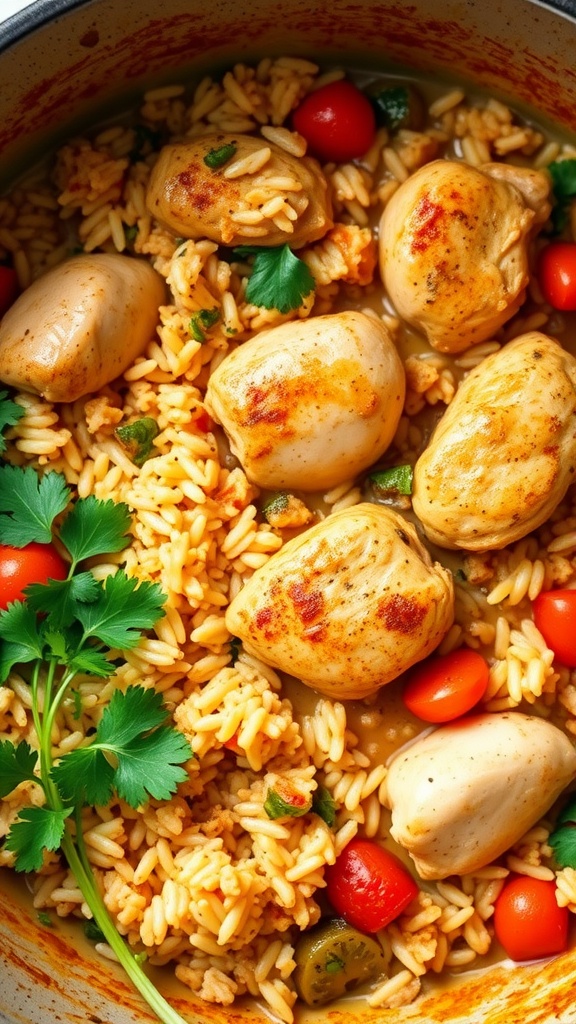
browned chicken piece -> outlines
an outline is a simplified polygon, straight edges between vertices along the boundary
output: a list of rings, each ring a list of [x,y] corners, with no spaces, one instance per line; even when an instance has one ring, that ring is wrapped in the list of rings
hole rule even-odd
[[[344,482],[374,463],[392,442],[402,411],[405,392],[404,368],[388,329],[382,321],[359,311],[344,312],[292,321],[266,331],[240,345],[222,361],[210,378],[206,396],[207,408],[226,431],[233,453],[237,456],[249,479],[261,487],[312,491],[326,489]]]
[[[360,699],[370,695],[432,652],[438,646],[454,620],[454,597],[451,573],[433,560],[418,539],[414,527],[393,510],[376,504],[363,503],[336,512],[290,541],[257,570],[234,599],[226,612],[226,624],[231,634],[242,639],[245,650],[277,668],[304,681],[309,686],[335,699]]]
[[[81,255],[70,259],[39,278],[25,290],[0,322],[0,380],[22,390],[38,394],[53,402],[71,402],[84,395],[97,391],[122,373],[153,339],[158,319],[158,307],[165,301],[166,289],[163,279],[147,262],[123,255],[98,253]]]
[[[298,158],[261,137],[211,132],[189,141],[164,146],[150,176],[146,198],[148,208],[154,217],[175,235],[187,238],[206,238],[224,245],[254,244],[271,247],[289,243],[292,248],[297,248],[321,238],[333,226],[331,201],[326,180],[318,163],[311,156]]]
[[[531,237],[550,215],[550,179],[541,171],[493,163],[476,168],[461,162],[438,159],[419,169],[397,189],[383,213],[380,226],[380,266],[382,279],[398,314],[426,335],[431,346],[442,352],[457,353],[487,339],[517,312],[524,300],[529,277],[527,249]]]
[[[485,359],[466,377],[433,433],[429,444],[415,464],[412,504],[428,539],[446,548],[480,551],[502,548],[534,530],[550,516],[576,476],[576,358],[562,348],[558,342],[538,332],[528,332]]]

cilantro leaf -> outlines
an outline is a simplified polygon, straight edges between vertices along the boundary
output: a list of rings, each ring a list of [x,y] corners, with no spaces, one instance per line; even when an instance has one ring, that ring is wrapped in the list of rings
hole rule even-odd
[[[155,453],[153,441],[160,431],[156,420],[151,417],[142,417],[128,424],[119,427],[115,430],[115,434],[131,460],[136,466],[141,467],[148,458]]]
[[[146,581],[139,582],[134,578],[128,577],[122,569],[107,577],[97,599],[88,604],[77,606],[77,618],[84,628],[86,634],[97,638],[111,648],[129,649],[137,645],[142,630],[152,627],[157,620],[165,614],[162,607],[165,597],[162,593],[159,585]],[[137,601],[130,600],[136,593],[138,597]]]
[[[576,159],[566,159],[552,162],[548,167],[552,181],[553,195],[556,202],[552,212],[552,221],[554,232],[559,233],[563,230],[567,222],[568,214],[568,207],[572,199],[576,198]]]
[[[335,824],[336,816],[336,804],[329,790],[320,785],[313,795],[312,805],[312,809],[330,828]]]
[[[0,613],[0,638],[5,642],[0,645],[0,682],[4,682],[7,678],[14,665],[31,662],[43,658],[44,644],[39,624],[34,613],[25,603],[18,601],[9,605],[8,609]]]
[[[561,868],[568,867],[576,868],[576,827],[570,824],[566,824],[554,831],[550,836],[548,841],[554,852],[555,860]]]
[[[299,308],[304,298],[315,289],[314,277],[306,264],[292,252],[288,244],[282,246],[266,248],[247,246],[241,246],[234,249],[234,253],[240,256],[255,254],[253,269],[246,288],[246,299],[250,302],[268,309],[277,309],[283,314]]]
[[[71,555],[75,563],[84,559],[98,555],[120,551],[127,546],[130,540],[129,531],[131,523],[131,518],[128,506],[124,503],[116,503],[110,499],[105,501],[100,500],[91,495],[84,499],[77,501],[62,524],[59,533],[60,539]]]
[[[7,740],[0,743],[0,798],[4,798],[10,793],[21,783],[25,781],[39,781],[34,773],[38,758],[37,752],[32,749],[25,740],[15,745]]]
[[[96,599],[100,589],[100,585],[89,571],[71,576],[68,580],[59,581],[53,580],[46,584],[31,584],[25,590],[27,605],[35,612],[50,616],[51,626],[56,629],[62,629],[71,624],[76,617],[77,603],[86,603]]]
[[[384,494],[393,493],[404,495],[408,495],[412,494],[413,472],[412,465],[406,464],[396,466],[370,474],[369,479],[373,485],[375,490]]]
[[[72,672],[97,676],[97,677],[106,678],[114,674],[116,670],[115,664],[107,659],[105,653],[89,646],[85,646],[77,650],[73,655],[69,657],[67,663],[68,667]]]
[[[168,799],[174,792],[178,784],[189,776],[180,765],[192,756],[189,744],[183,734],[163,724],[167,718],[161,695],[152,689],[132,685],[125,693],[116,690],[105,709],[91,745],[64,755],[51,774],[64,800],[105,805],[111,798],[113,790],[133,807],[138,807],[151,796],[158,799]]]
[[[6,450],[6,442],[3,433],[6,427],[15,425],[24,413],[24,408],[11,400],[8,396],[7,390],[0,390],[0,453]]]
[[[557,821],[557,825],[562,825],[568,823],[572,823],[576,824],[576,798],[573,798],[564,808],[558,817]]]
[[[11,827],[5,841],[5,848],[16,854],[15,867],[17,871],[31,872],[38,871],[43,865],[43,850],[56,851],[60,846],[65,827],[65,820],[72,811],[66,808],[55,810],[45,807],[29,807],[21,810],[18,819]]]
[[[4,464],[0,466],[0,514],[0,543],[11,545],[20,548],[32,542],[49,543],[52,539],[52,525],[55,519],[68,505],[70,498],[70,492],[63,475],[54,471],[47,472],[41,478],[32,467],[23,468]]]

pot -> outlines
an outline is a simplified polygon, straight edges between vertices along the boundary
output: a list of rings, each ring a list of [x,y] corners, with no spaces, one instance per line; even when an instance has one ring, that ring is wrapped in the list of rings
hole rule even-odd
[[[527,0],[413,0],[408,4],[395,0],[289,0],[251,0],[245,5],[232,0],[166,0],[160,5],[149,0],[37,0],[0,27],[0,176],[2,185],[84,123],[128,107],[144,88],[198,76],[205,70],[276,53],[290,53],[359,68],[411,69],[446,82],[469,81],[518,106],[537,107],[540,120],[549,119],[569,132],[575,127],[576,77],[574,70],[576,6],[572,0],[545,3]],[[0,871],[0,955],[2,963],[0,1019],[11,1024],[44,1024],[48,1020],[104,1021],[115,1024],[156,1019],[117,967],[98,958],[73,926],[44,927],[18,884],[7,871]],[[363,1005],[302,1014],[298,1020],[350,1024],[358,1018],[367,1024],[398,1024],[402,1021],[491,1024],[567,1024],[574,1020],[573,995],[576,982],[576,950],[546,963],[513,968],[497,964],[478,974],[472,972],[443,987],[425,991],[416,1004],[396,1010],[371,1010]],[[254,1003],[231,1009],[193,1003],[189,991],[157,974],[158,983],[181,1014],[191,1022],[260,1022],[266,1019],[263,1008]]]

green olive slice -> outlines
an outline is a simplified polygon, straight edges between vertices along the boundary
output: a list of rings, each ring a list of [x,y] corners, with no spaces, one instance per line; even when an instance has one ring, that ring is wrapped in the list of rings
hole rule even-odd
[[[354,928],[341,918],[332,918],[320,923],[302,935],[296,946],[294,956],[296,967],[293,977],[299,996],[307,1005],[318,1006],[338,998],[357,986],[385,972],[385,957],[382,949],[376,940]]]

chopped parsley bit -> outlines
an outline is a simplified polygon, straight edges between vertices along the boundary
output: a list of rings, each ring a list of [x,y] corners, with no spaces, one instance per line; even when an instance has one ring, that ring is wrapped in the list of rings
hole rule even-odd
[[[11,400],[6,390],[0,390],[0,453],[6,450],[6,442],[2,432],[8,427],[15,425],[24,413],[24,408]]]
[[[312,807],[312,811],[318,815],[330,828],[334,826],[336,818],[336,804],[330,792],[324,786],[319,786],[313,796]]]
[[[87,939],[95,943],[104,942],[105,938],[101,930],[93,920],[87,920],[84,926],[84,933]]]
[[[392,86],[384,89],[372,98],[377,121],[380,126],[384,126],[393,131],[408,120],[410,109],[410,102],[408,90],[405,86]]]
[[[36,915],[39,923],[47,927],[54,927],[54,922],[51,916],[47,912],[41,911]]]
[[[571,202],[576,196],[576,159],[566,159],[551,163],[548,168],[552,181],[553,193],[555,204],[551,216],[554,234],[560,234],[566,225],[568,218],[568,209]]]
[[[286,512],[289,506],[291,497],[290,492],[280,491],[273,493],[266,498],[262,505],[262,512],[267,521],[270,522],[271,517],[273,518],[282,513]]]
[[[266,248],[251,246],[239,246],[232,251],[241,258],[251,255],[255,257],[251,275],[246,288],[246,298],[249,303],[269,309],[276,309],[281,313],[287,313],[300,307],[304,298],[314,291],[315,285],[314,278],[306,263],[295,255],[287,243],[282,246]]]
[[[556,827],[549,837],[548,842],[553,849],[556,862],[562,868],[568,867],[576,868],[576,798],[573,798],[567,805],[557,819]]]
[[[412,491],[413,475],[413,470],[411,466],[407,464],[406,465],[396,466],[370,474],[369,479],[373,485],[376,491],[387,494],[394,493],[405,495],[411,495]]]
[[[43,791],[44,803],[23,808],[7,834],[3,848],[15,855],[14,868],[24,873],[41,869],[46,852],[61,851],[93,916],[100,937],[109,944],[131,981],[163,1024],[184,1024],[183,1019],[168,1003],[142,969],[110,917],[93,874],[82,834],[82,807],[107,804],[115,794],[136,809],[151,798],[168,799],[188,776],[183,764],[193,756],[185,736],[169,725],[161,694],[139,685],[115,690],[86,746],[64,753],[55,764],[52,751],[52,728],[58,710],[74,691],[73,684],[77,674],[109,679],[114,673],[119,652],[136,647],[141,637],[162,615],[165,598],[157,584],[128,577],[121,568],[102,581],[77,566],[87,558],[123,550],[129,542],[130,515],[128,505],[88,497],[74,501],[62,474],[49,470],[40,479],[33,469],[0,465],[0,542],[23,547],[32,540],[51,541],[56,517],[61,520],[58,539],[68,552],[70,564],[68,579],[27,586],[26,600],[13,602],[0,612],[0,683],[6,682],[14,666],[27,665],[31,691],[31,708],[38,750],[26,742],[0,741],[0,800],[22,783],[32,782]]]
[[[143,417],[123,426],[116,428],[115,434],[131,460],[136,466],[140,467],[155,452],[153,442],[159,431],[158,423],[151,417]]]
[[[192,338],[202,345],[206,340],[206,336],[205,332],[215,325],[220,319],[220,310],[216,307],[209,309],[205,308],[199,310],[191,316],[189,323],[189,329]]]
[[[124,233],[126,240],[129,244],[134,242],[138,234],[138,225],[128,225],[124,224]]]
[[[213,170],[219,168],[229,161],[234,156],[237,151],[237,145],[234,143],[229,143],[217,148],[213,148],[205,155],[203,159],[206,166]]]

